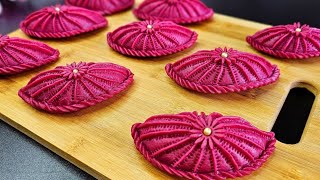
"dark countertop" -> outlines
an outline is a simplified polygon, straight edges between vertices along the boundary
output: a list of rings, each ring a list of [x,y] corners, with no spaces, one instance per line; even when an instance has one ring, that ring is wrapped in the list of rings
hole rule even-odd
[[[40,145],[36,142],[22,133],[1,121],[0,122],[0,180],[37,180],[50,179],[54,180],[57,179],[80,180],[89,180],[94,178],[84,172],[73,165],[67,161],[63,159],[44,147]]]
[[[6,124],[0,120],[0,179],[22,179],[26,180],[30,179],[69,179],[73,180],[84,179],[94,179],[90,176],[76,167],[45,148],[33,140]],[[280,24],[286,24],[298,21],[308,24],[319,28],[320,22],[317,17],[320,1],[314,0],[284,0],[280,1],[276,0],[271,0],[267,1],[263,0],[203,0],[208,5],[214,8],[216,12],[264,23],[275,25]],[[3,8],[0,7],[0,34],[6,34],[18,28],[19,22],[27,15],[31,12],[48,5],[60,4],[64,0],[18,0],[14,1],[4,0],[0,0]]]

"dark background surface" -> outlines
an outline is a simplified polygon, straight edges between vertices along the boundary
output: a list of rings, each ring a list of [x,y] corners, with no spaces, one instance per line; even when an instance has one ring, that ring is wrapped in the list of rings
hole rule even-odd
[[[320,0],[201,0],[204,2],[215,10],[215,12],[233,16],[250,20],[273,25],[286,24],[297,22],[305,23],[316,27],[320,27],[319,10],[320,4]],[[3,12],[0,16],[0,33],[5,34],[17,29],[20,21],[24,19],[24,17],[35,10],[48,5],[62,4],[64,0],[0,0],[3,5]],[[24,2],[18,2],[20,1],[26,1]]]
[[[5,179],[22,179],[26,180],[41,179],[66,179],[70,180],[87,179],[92,179],[92,177],[48,150],[33,140],[9,126],[0,120],[0,180]],[[283,24],[287,24],[299,21],[316,27],[320,27],[319,11],[320,1],[318,0],[229,0],[202,0],[209,6],[214,8],[215,12],[273,25]],[[2,12],[0,15],[0,34],[6,34],[18,28],[20,21],[24,19],[26,15],[45,6],[57,4],[63,2],[63,0],[16,0],[14,3],[7,0],[0,0],[2,7]],[[301,100],[301,97],[297,99]]]
[[[58,156],[52,152],[48,150],[30,138],[24,135],[17,130],[6,124],[0,120],[0,180],[42,180],[49,179],[56,180],[54,179],[79,180],[89,180],[94,178],[79,169],[67,161]]]

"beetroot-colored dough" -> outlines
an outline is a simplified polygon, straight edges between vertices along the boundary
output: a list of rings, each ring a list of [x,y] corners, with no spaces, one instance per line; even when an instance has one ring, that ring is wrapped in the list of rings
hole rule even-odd
[[[279,78],[280,72],[277,66],[272,64],[262,57],[253,54],[242,52],[232,49],[227,49],[217,48],[214,50],[206,50],[200,51],[179,61],[172,64],[167,64],[165,69],[168,75],[177,83],[183,87],[200,92],[221,94],[219,93],[238,92],[267,85],[274,82]]]
[[[203,3],[199,0],[145,0],[138,8],[133,11],[136,17],[146,20],[153,20],[172,21],[179,24],[184,24],[200,22],[211,18],[214,14],[213,10],[209,8]]]
[[[21,21],[20,27],[22,31],[31,36],[41,38],[60,38],[69,37],[92,31],[107,26],[107,21],[100,13],[83,8],[73,6],[61,5],[57,5],[55,6],[47,7],[32,13],[22,22]]]
[[[221,179],[241,177],[250,174],[261,166],[269,157],[274,152],[276,140],[273,132],[265,132],[258,129],[242,118],[233,116],[223,116],[218,113],[213,113],[206,115],[203,113],[199,114],[196,112],[185,112],[180,114],[168,115],[160,115],[151,117],[144,122],[133,125],[132,130],[132,135],[136,147],[145,158],[155,166],[170,174],[189,179]]]
[[[292,25],[281,25],[268,28],[258,32],[252,36],[247,36],[247,42],[251,45],[258,50],[273,56],[281,58],[292,59],[303,59],[320,56],[320,29],[316,28],[310,27],[306,25],[301,26],[300,23],[295,23]]]
[[[186,49],[192,46],[196,42],[197,38],[197,33],[192,31],[187,28],[168,21],[143,21],[139,22],[136,22],[123,26],[108,34],[107,39],[109,46],[120,53],[125,55],[143,57],[154,57],[167,55],[175,53]]]
[[[8,75],[15,74],[35,68],[58,60],[59,56],[59,51],[50,47],[44,43],[18,38],[17,37],[9,38],[8,36],[0,34],[0,75]]]
[[[134,3],[134,0],[65,0],[65,3],[69,5],[77,6],[100,12],[104,15],[110,15],[118,12],[123,11],[132,7]]]
[[[77,111],[106,100],[114,96],[127,88],[133,81],[133,75],[129,69],[112,63],[88,63],[80,62],[79,64],[73,63],[70,65],[64,66],[60,66],[54,69],[39,74],[30,80],[26,87],[22,88],[19,92],[19,96],[25,101],[34,107],[43,110],[54,113],[64,113]]]

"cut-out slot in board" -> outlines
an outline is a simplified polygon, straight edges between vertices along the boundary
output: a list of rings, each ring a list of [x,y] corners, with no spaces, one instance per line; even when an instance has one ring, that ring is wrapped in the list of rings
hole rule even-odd
[[[300,142],[303,133],[311,111],[312,107],[314,103],[315,97],[314,93],[309,90],[311,88],[304,87],[303,84],[298,84],[291,89],[283,105],[273,126],[272,130],[275,134],[277,140],[286,144],[296,144]]]

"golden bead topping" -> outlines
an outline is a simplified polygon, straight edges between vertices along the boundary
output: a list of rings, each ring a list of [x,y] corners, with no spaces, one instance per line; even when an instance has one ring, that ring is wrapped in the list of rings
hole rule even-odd
[[[300,32],[303,30],[300,28],[296,28],[296,30],[295,31],[299,33]]]
[[[223,52],[221,55],[221,57],[226,58],[228,57],[228,53],[227,52]]]
[[[206,136],[210,136],[212,132],[212,130],[211,129],[207,127],[207,129],[206,127],[203,131],[203,134]]]
[[[73,69],[73,73],[76,74],[79,72],[78,69]]]

